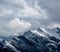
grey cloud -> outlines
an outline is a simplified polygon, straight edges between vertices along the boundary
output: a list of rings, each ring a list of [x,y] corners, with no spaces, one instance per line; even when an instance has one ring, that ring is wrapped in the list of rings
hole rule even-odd
[[[58,23],[60,23],[60,0],[44,0],[46,1],[41,1],[43,2],[42,7],[46,9],[49,14],[49,17],[51,21]]]
[[[11,1],[11,0],[0,0],[0,33],[4,35],[4,34],[7,34],[7,33],[10,35],[13,32],[13,30],[15,30],[14,32],[15,34],[16,30],[20,31],[21,29],[19,29],[17,28],[17,29],[9,30],[13,28],[11,26],[10,29],[9,29],[9,22],[11,22],[11,20],[14,20],[15,18],[20,19],[21,21],[23,20],[23,21],[25,21],[26,23],[25,23],[27,25],[27,23],[31,24],[31,27],[29,27],[31,30],[32,28],[36,28],[41,26],[44,26],[46,27],[54,23],[56,24],[57,23],[57,24],[60,24],[60,6],[59,6],[60,5],[60,0],[13,0]],[[10,33],[8,33],[8,29]],[[4,10],[6,11],[4,12]],[[19,26],[19,25],[17,27]],[[7,27],[8,27],[8,28]],[[20,27],[19,27],[20,28]],[[25,30],[25,29],[24,30]],[[6,32],[6,33],[5,33]]]

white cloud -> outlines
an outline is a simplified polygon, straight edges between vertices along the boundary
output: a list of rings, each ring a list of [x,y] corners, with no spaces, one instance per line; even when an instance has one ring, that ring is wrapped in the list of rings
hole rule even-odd
[[[2,19],[0,23],[1,25],[0,32],[1,35],[2,33],[4,37],[5,35],[8,36],[16,34],[20,32],[21,33],[26,31],[32,28],[35,28],[39,26],[40,24],[40,20],[43,19],[47,19],[47,14],[44,8],[43,10],[39,5],[38,7],[38,3],[32,2],[34,3],[34,7],[30,6],[29,3],[24,0],[11,0],[13,1],[9,0],[4,0],[4,3],[3,1],[4,4],[2,4],[1,8],[0,12],[1,10],[0,15],[1,16],[4,18],[0,18],[1,19]],[[22,19],[22,20],[21,21],[21,19]],[[2,23],[3,24],[1,24],[1,23]]]
[[[26,1],[25,3],[27,4],[23,6],[25,7],[21,9],[19,7],[19,10],[15,16],[18,17],[24,17],[25,19],[25,17],[33,19],[43,19],[41,18],[47,19],[48,17],[48,15],[45,9],[43,9],[39,6],[38,5],[37,3],[33,3],[35,4],[34,7],[30,6]]]
[[[30,7],[26,7],[28,8],[25,8],[19,11],[18,15],[16,16],[21,15],[20,17],[25,17],[32,18],[30,17],[35,18],[40,15],[36,10]]]
[[[20,29],[23,30],[21,29],[26,29],[32,26],[31,25],[29,22],[26,22],[17,18],[16,18],[12,20],[8,23],[9,27],[11,27],[11,29],[18,29],[16,30]]]
[[[17,37],[17,33],[23,33],[28,30],[30,29],[31,25],[30,23],[23,20],[21,20],[17,18],[14,19],[5,24],[5,26],[1,27],[0,32],[1,30],[0,34],[6,34],[4,35],[0,35],[1,36],[7,36],[16,35]]]

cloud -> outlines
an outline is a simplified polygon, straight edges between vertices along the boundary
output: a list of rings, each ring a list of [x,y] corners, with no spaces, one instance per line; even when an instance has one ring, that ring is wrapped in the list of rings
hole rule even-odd
[[[47,19],[48,17],[48,16],[45,10],[40,7],[36,5],[35,6],[34,8],[27,6],[26,8],[20,9],[16,16],[19,18],[20,17],[28,18],[37,19],[43,19],[41,18]]]
[[[5,35],[2,36],[11,36],[11,35],[14,35],[18,33],[23,33],[28,30],[31,27],[31,24],[28,22],[19,19],[17,18],[11,20],[12,20],[5,24],[5,26],[2,27],[2,30],[0,30],[0,31],[2,31],[2,34],[5,33]],[[2,35],[0,35],[1,37]],[[1,32],[0,32],[1,33]],[[17,35],[16,36],[17,36]]]
[[[40,0],[39,4],[41,7],[46,9],[48,14],[49,14],[50,21],[54,22],[55,23],[60,23],[60,0],[47,0],[43,1],[45,0]]]
[[[25,30],[26,30],[26,29],[31,27],[31,24],[28,22],[21,20],[17,18],[16,18],[12,20],[7,24],[9,26],[7,27],[11,27],[8,29],[15,30],[18,32],[20,31],[21,32]]]
[[[1,33],[4,37],[6,33],[7,34],[9,34],[5,36],[11,36],[9,35],[15,34],[21,32],[23,32],[30,29],[37,28],[43,26],[48,27],[49,25],[49,28],[52,24],[58,24],[55,26],[58,26],[60,23],[60,8],[59,4],[60,6],[60,1],[58,0],[11,0],[13,1],[9,0],[0,0],[0,35]],[[54,26],[56,25],[54,25],[52,25]]]
[[[14,12],[10,9],[7,9],[3,8],[5,9],[1,8],[0,11],[0,17],[2,17],[7,16],[12,14]]]

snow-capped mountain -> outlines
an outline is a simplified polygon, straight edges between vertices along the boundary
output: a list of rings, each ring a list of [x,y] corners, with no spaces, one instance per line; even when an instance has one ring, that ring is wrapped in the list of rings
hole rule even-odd
[[[29,31],[25,32],[23,35],[15,37],[10,40],[6,41],[8,40],[0,40],[0,51],[3,52],[60,52],[60,37],[59,39],[60,35],[60,28],[49,29],[39,28],[37,29],[36,29]]]

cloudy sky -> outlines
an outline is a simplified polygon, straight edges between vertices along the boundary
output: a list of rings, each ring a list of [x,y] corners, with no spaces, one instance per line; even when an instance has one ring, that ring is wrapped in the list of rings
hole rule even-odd
[[[60,0],[0,0],[0,36],[6,36],[17,35],[17,33],[22,33],[28,30],[40,27],[51,27],[49,28],[54,27],[58,27],[56,26],[60,27]]]

